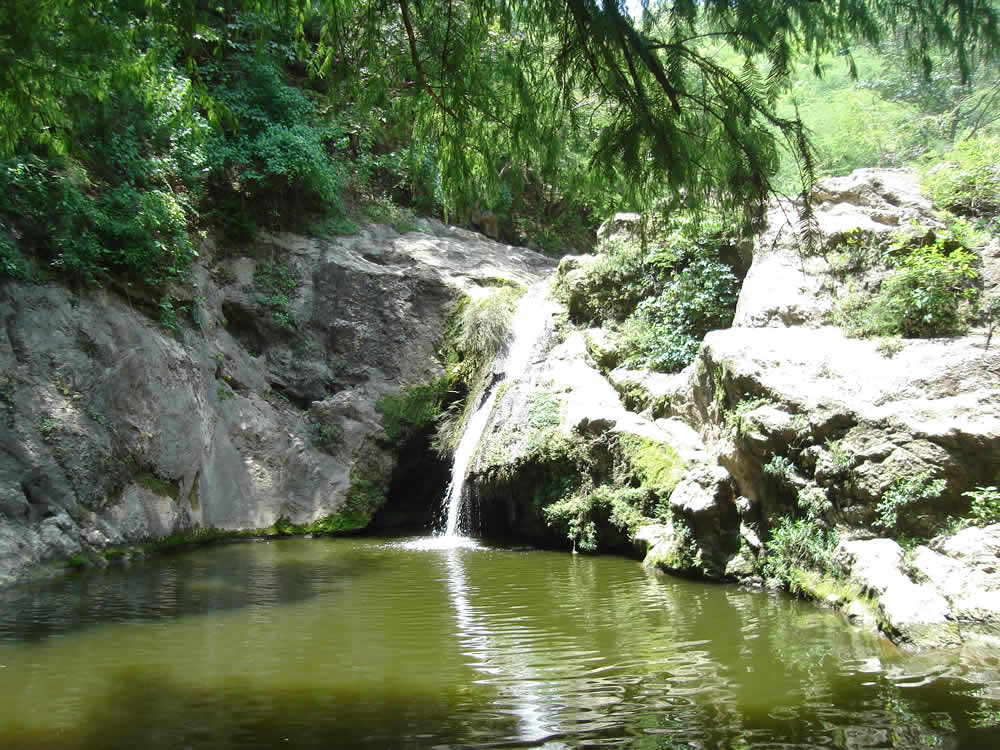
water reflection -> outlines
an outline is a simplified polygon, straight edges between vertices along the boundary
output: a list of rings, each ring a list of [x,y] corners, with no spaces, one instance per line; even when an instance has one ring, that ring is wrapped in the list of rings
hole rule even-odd
[[[530,660],[530,645],[534,639],[530,629],[521,626],[521,620],[516,611],[503,623],[472,606],[463,563],[464,550],[454,547],[446,550],[444,560],[447,574],[446,580],[450,601],[455,613],[458,638],[468,665],[483,676],[481,683],[498,686],[503,696],[502,702],[510,705],[510,711],[517,719],[516,740],[536,744],[553,732],[546,722],[547,712],[544,699],[537,688],[537,678]]]
[[[246,554],[247,544],[229,544],[198,550],[196,554],[178,553],[156,561],[79,572],[0,590],[0,640],[36,640],[93,626],[145,620],[158,620],[209,614],[250,607],[260,608],[305,601],[372,571],[370,566],[359,568],[346,563],[317,565],[315,556],[301,554],[300,540],[252,542],[253,554]]]
[[[291,540],[198,550],[115,571],[97,572],[5,592],[0,600],[0,748],[105,748],[387,747],[870,748],[1000,748],[997,652],[908,655],[820,610],[785,597],[651,575],[629,560],[475,547],[440,549],[367,540]]]
[[[956,678],[957,656],[908,657],[883,640],[850,627],[831,614],[778,594],[761,594],[650,576],[623,586],[591,559],[561,556],[560,565],[534,566],[534,578],[519,577],[507,554],[504,568],[483,569],[484,552],[449,550],[442,559],[459,638],[470,666],[480,673],[479,683],[497,688],[496,709],[517,717],[517,730],[503,739],[557,747],[573,746],[698,747],[998,747],[997,704],[968,701],[968,684]],[[993,691],[997,678],[995,669],[986,683],[975,688],[979,699]],[[950,705],[943,711],[942,687]]]

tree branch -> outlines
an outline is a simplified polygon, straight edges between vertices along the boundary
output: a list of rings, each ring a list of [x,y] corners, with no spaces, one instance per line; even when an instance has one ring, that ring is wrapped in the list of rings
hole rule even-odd
[[[407,0],[397,0],[408,39],[411,59],[415,67],[419,84],[431,97],[440,109],[454,119],[458,119],[456,113],[444,103],[436,92],[430,86],[427,82],[420,59],[415,36],[410,16]]]

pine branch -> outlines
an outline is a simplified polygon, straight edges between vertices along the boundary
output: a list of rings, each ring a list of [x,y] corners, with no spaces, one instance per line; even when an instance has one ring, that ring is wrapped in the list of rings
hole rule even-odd
[[[439,96],[427,82],[420,58],[407,0],[397,0],[408,39],[411,60],[416,70],[419,86],[429,94],[440,110],[447,114],[454,119],[458,120],[456,113],[443,102]]]

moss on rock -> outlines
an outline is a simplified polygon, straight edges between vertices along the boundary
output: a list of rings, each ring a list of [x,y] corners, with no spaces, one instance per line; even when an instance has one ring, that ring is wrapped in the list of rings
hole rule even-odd
[[[622,432],[617,439],[623,458],[631,469],[640,486],[648,488],[661,498],[666,499],[681,479],[688,467],[687,463],[670,445],[637,435]]]

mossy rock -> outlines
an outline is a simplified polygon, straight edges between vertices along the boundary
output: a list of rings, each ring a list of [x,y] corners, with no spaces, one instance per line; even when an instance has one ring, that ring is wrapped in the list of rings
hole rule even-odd
[[[666,499],[684,475],[689,464],[668,444],[630,433],[621,433],[618,437],[618,446],[623,458],[627,463],[641,486],[649,488],[663,498]]]

